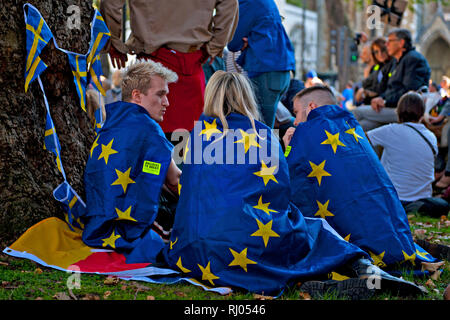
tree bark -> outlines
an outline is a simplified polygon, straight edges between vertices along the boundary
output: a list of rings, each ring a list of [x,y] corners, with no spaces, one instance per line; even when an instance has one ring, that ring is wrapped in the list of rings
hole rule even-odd
[[[42,219],[52,216],[63,217],[63,211],[58,202],[54,200],[52,192],[64,179],[57,169],[52,152],[43,149],[46,112],[43,96],[37,80],[32,83],[27,94],[24,90],[24,77],[26,57],[26,28],[24,19],[23,6],[26,1],[4,1],[0,7],[0,69],[3,73],[0,77],[0,239],[1,249],[10,244],[28,228]],[[68,181],[84,200],[83,174],[90,147],[94,138],[94,131],[90,126],[87,114],[81,109],[67,55],[55,48],[51,40],[41,54],[41,58],[48,66],[41,76],[55,126],[61,145],[61,158]],[[92,1],[80,0],[32,0],[27,1],[38,9],[50,28],[60,48],[86,55],[89,48],[90,36],[90,24],[93,14]],[[76,5],[80,8],[81,24],[79,29],[69,29],[66,24],[70,14],[66,12],[69,5]]]

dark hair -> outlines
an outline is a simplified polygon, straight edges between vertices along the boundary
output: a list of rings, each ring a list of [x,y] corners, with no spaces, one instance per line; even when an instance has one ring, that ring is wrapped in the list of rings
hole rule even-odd
[[[384,37],[379,37],[372,41],[371,46],[370,44],[371,53],[373,60],[378,64],[383,63],[377,59],[375,54],[374,53],[374,46],[376,46],[380,48],[381,52],[386,53],[387,53],[386,40]]]
[[[398,103],[397,110],[398,118],[400,123],[407,122],[418,122],[423,115],[425,108],[425,104],[423,99],[421,95],[415,92],[411,91],[401,97]]]
[[[407,29],[401,28],[397,28],[392,30],[388,33],[388,35],[395,34],[395,36],[399,39],[403,39],[405,42],[404,47],[406,50],[407,51],[411,49],[412,47],[412,39],[411,32]]]
[[[329,93],[331,99],[332,98],[337,104],[337,100],[333,92],[328,86],[322,85],[315,85],[310,87],[309,87],[302,90],[296,94],[293,100],[300,98],[301,98],[312,93],[316,91],[324,91],[328,93]]]

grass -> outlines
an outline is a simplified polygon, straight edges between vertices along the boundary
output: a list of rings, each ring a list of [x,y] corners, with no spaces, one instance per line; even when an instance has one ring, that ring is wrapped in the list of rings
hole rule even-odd
[[[234,291],[230,294],[225,296],[209,292],[185,282],[168,285],[122,280],[94,274],[81,274],[79,279],[80,288],[68,289],[67,282],[71,274],[49,268],[43,267],[29,260],[15,258],[4,254],[0,254],[0,300],[129,300],[260,300],[265,298],[254,294]],[[443,219],[436,219],[415,214],[408,216],[413,234],[415,230],[426,229],[425,238],[431,242],[449,245],[450,241],[446,238],[450,233],[450,227],[442,223]],[[443,294],[445,289],[450,282],[450,264],[446,260],[444,270],[439,279],[430,281],[430,277],[419,278],[412,276],[406,269],[402,273],[402,277],[407,280],[426,287],[430,293],[424,296],[415,298],[413,300],[443,300]],[[277,300],[300,300],[308,297],[301,293],[297,286],[286,290]],[[378,294],[370,299],[375,300],[407,300],[407,299],[389,294]],[[321,299],[326,300],[346,300],[338,297],[332,293],[328,293]]]

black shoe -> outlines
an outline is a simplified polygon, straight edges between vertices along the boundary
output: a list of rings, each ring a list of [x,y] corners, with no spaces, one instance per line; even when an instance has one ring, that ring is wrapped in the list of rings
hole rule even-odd
[[[323,298],[326,293],[335,294],[339,298],[346,298],[352,300],[366,300],[370,298],[375,294],[375,290],[368,288],[366,279],[351,278],[341,281],[332,280],[320,281],[310,281],[306,282],[300,287],[300,291],[309,293],[312,298],[319,299]]]
[[[422,295],[428,293],[424,287],[420,287],[413,283],[393,276],[382,270],[377,266],[372,264],[370,260],[366,259],[357,259],[352,265],[353,270],[358,278],[365,281],[369,288],[379,290],[383,292],[387,291],[395,295],[402,296],[401,297]]]

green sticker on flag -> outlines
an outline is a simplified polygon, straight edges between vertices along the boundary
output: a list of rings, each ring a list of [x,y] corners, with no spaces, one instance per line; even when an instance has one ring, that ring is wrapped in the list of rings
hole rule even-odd
[[[289,157],[287,156],[289,155],[292,148],[291,146],[287,146],[285,152],[285,157]]]
[[[142,170],[143,172],[155,175],[159,175],[160,174],[161,164],[159,163],[148,161],[144,161],[143,170]]]

